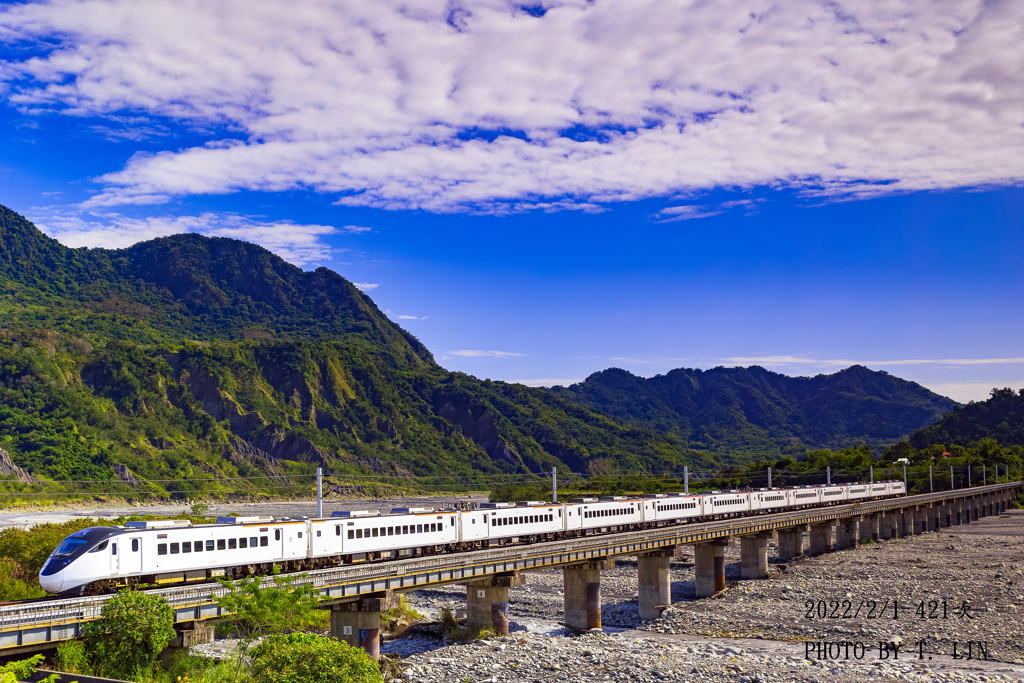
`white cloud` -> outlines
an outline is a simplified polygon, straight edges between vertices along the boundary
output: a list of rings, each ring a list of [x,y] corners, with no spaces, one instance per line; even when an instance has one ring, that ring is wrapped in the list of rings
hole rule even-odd
[[[615,362],[625,364],[649,364],[655,362],[651,360],[640,359],[629,357],[610,357],[607,359],[611,362]]]
[[[190,194],[309,189],[338,195],[343,205],[446,211],[599,210],[601,204],[710,188],[790,185],[823,195],[863,196],[898,191],[1020,183],[1024,175],[1024,78],[1024,3],[975,0],[900,0],[841,4],[816,0],[689,0],[549,0],[538,18],[510,0],[226,0],[202,3],[183,0],[53,0],[7,5],[0,13],[0,40],[35,41],[43,55],[0,63],[0,94],[28,114],[45,112],[175,121],[237,139],[132,156],[123,169],[100,177],[104,189],[88,206],[159,203]],[[152,135],[158,124],[120,124],[101,135]],[[696,218],[692,208],[665,217]]]
[[[719,359],[725,362],[744,364],[748,363],[769,366],[799,364],[825,366],[847,366],[854,365],[877,366],[904,365],[946,365],[955,366],[972,365],[1015,364],[1024,363],[1024,358],[1020,357],[1002,358],[972,358],[922,359],[883,360],[817,359],[809,357],[788,355],[733,357]]]
[[[403,315],[397,315],[398,319],[403,320],[425,320],[429,317],[425,316]]]
[[[920,381],[920,383],[932,391],[962,403],[967,403],[971,401],[983,401],[988,399],[993,388],[1010,388],[1016,390],[1024,389],[1024,381],[960,382],[936,382]]]
[[[514,357],[525,357],[526,354],[512,352],[480,350],[457,350],[455,351],[449,351],[447,357],[453,356],[477,358],[480,357],[493,357],[497,358]]]
[[[724,212],[720,210],[715,210],[705,206],[695,205],[684,205],[680,206],[668,207],[658,212],[657,217],[661,223],[696,219],[714,216]]]
[[[331,226],[298,224],[290,221],[261,221],[251,217],[225,213],[205,213],[198,216],[161,216],[142,218],[134,218],[111,212],[82,213],[44,207],[32,209],[30,217],[42,231],[70,247],[100,247],[114,249],[124,248],[141,241],[179,233],[193,232],[212,237],[226,237],[258,244],[298,266],[316,264],[331,259],[333,249],[320,240],[324,236],[339,232]]]
[[[569,386],[583,381],[583,378],[570,378],[566,379],[533,379],[511,380],[505,380],[508,382],[527,386],[536,387]]]
[[[378,287],[379,285],[374,283],[354,282],[353,285],[362,291],[367,292],[372,290]]]

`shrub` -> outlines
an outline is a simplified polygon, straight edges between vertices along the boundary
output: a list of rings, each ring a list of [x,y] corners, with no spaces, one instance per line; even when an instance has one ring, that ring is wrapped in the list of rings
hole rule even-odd
[[[101,620],[86,627],[85,634],[92,672],[100,676],[125,679],[144,679],[150,676],[154,663],[161,652],[175,637],[174,625],[174,611],[163,598],[130,590],[120,593],[104,603]]]
[[[236,615],[235,628],[240,635],[250,637],[285,633],[289,631],[298,630],[329,617],[329,613],[322,613],[316,609],[320,599],[319,591],[311,584],[295,586],[295,581],[306,574],[285,576],[273,576],[272,584],[264,586],[262,577],[256,576],[247,577],[233,582],[220,579],[220,583],[230,591],[216,601],[222,609]]]
[[[11,662],[0,667],[0,683],[15,683],[28,678],[34,674],[37,668],[44,660],[43,655],[36,655],[28,659]],[[52,674],[38,683],[55,683],[60,677],[56,674]]]
[[[54,665],[57,670],[68,673],[77,674],[88,674],[90,670],[88,662],[88,657],[84,643],[80,640],[69,640],[58,645],[57,649],[57,653],[54,659]]]
[[[286,635],[269,637],[251,650],[252,662],[250,683],[335,683],[342,680],[348,683],[380,683],[382,679],[379,666],[366,652],[335,639],[306,633],[294,633]]]

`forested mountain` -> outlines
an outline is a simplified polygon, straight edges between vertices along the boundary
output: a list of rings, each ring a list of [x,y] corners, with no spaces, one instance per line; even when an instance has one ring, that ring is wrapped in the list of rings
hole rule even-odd
[[[955,446],[967,446],[984,439],[994,439],[1003,446],[1024,446],[1024,390],[1015,392],[1011,389],[992,389],[990,398],[985,401],[960,405],[937,422],[914,433],[909,440],[910,445],[919,450],[934,445]]]
[[[318,464],[336,474],[445,475],[449,482],[472,474],[537,471],[555,465],[567,470],[599,473],[676,470],[701,458],[672,437],[620,422],[544,390],[481,380],[442,369],[414,337],[386,318],[369,299],[344,278],[324,268],[307,274],[258,246],[234,240],[177,234],[120,250],[69,249],[46,237],[20,216],[0,206],[0,447],[0,471],[12,480],[29,477],[65,480],[101,480],[113,477],[152,489],[239,488],[233,477],[310,473]]]
[[[917,384],[857,365],[827,376],[791,377],[754,366],[746,368],[680,369],[647,379],[616,368],[595,373],[579,384],[551,391],[621,420],[667,434],[677,435],[693,449],[728,450],[770,450],[792,444],[802,447],[842,447],[857,444],[888,444],[932,423],[958,404]]]

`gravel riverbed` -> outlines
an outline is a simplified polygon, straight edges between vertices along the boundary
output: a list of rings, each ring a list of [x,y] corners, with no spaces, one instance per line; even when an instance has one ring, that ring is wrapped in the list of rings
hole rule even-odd
[[[1024,680],[1024,511],[1012,511],[971,524],[779,564],[774,540],[769,546],[770,576],[767,580],[740,581],[738,545],[726,550],[728,590],[713,599],[696,600],[691,549],[672,565],[672,605],[660,618],[645,623],[638,617],[636,558],[619,558],[614,569],[602,572],[603,632],[567,638],[558,623],[564,619],[561,571],[530,572],[527,586],[510,590],[509,605],[513,634],[486,644],[455,645],[418,636],[414,642],[390,641],[381,649],[403,655],[406,679],[426,683],[457,681],[570,681],[584,676],[594,680],[728,680],[740,683],[827,680]],[[448,586],[409,594],[411,606],[432,614],[444,607],[465,608],[465,588]],[[978,643],[983,643],[989,660],[978,659]],[[825,616],[819,618],[818,602],[824,601]],[[951,657],[956,642],[958,659]],[[965,657],[969,642],[972,658]],[[876,614],[869,616],[871,601]]]

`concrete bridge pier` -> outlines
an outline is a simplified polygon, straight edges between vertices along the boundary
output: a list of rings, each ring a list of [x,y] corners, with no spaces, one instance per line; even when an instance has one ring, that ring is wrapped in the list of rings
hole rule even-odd
[[[904,538],[914,534],[914,508],[902,508],[900,538]]]
[[[856,547],[857,543],[857,521],[853,518],[847,518],[836,521],[836,550],[848,550]]]
[[[951,517],[951,507],[948,502],[940,505],[940,527],[948,527],[952,526]]]
[[[819,555],[832,551],[832,541],[831,534],[832,522],[825,522],[823,523],[814,523],[810,524],[809,541],[809,551],[811,555]]]
[[[795,558],[803,555],[803,535],[807,525],[802,525],[798,527],[787,528],[778,530],[779,539],[778,552],[778,557],[780,561],[787,562]]]
[[[898,537],[898,529],[896,516],[894,512],[890,510],[878,515],[879,537],[882,540],[889,540]]]
[[[971,521],[979,521],[979,507],[978,502],[976,498],[972,498],[969,502],[970,510]]]
[[[699,543],[695,545],[695,564],[696,594],[697,598],[709,597],[720,591],[725,589],[724,551],[727,546],[731,545],[731,538],[729,539],[721,539],[706,543]]]
[[[767,567],[767,543],[773,532],[762,532],[755,535],[741,536],[741,578],[746,579],[764,579],[768,578]]]
[[[214,626],[209,624],[204,620],[197,620],[193,621],[175,624],[176,638],[170,642],[160,654],[159,658],[162,664],[169,667],[177,655],[183,652],[187,653],[190,648],[195,645],[211,643],[215,642]]]
[[[927,511],[929,518],[929,526],[932,531],[937,531],[940,527],[942,505],[934,505],[928,507]]]
[[[859,527],[859,534],[861,540],[870,539],[876,542],[880,541],[880,514],[865,514],[860,518]]]
[[[671,604],[671,574],[670,567],[671,559],[678,556],[682,546],[668,546],[657,551],[645,553],[638,556],[638,578],[639,582],[638,599],[640,618],[646,620],[658,618],[666,607]]]
[[[467,600],[467,626],[471,629],[479,630],[492,625],[498,636],[509,635],[508,604],[508,594],[510,588],[526,585],[526,575],[513,572],[506,574],[500,574],[466,584]]]
[[[927,507],[922,507],[920,506],[915,509],[913,514],[914,532],[916,534],[922,534],[928,532],[928,524]]]
[[[602,628],[601,615],[602,605],[600,587],[600,570],[614,568],[614,560],[610,558],[601,558],[584,564],[567,567],[563,570],[565,627],[575,631],[586,631]]]
[[[351,646],[363,649],[375,660],[380,656],[380,613],[398,606],[399,600],[391,590],[376,595],[363,597],[356,601],[331,606],[331,636],[347,643]]]

